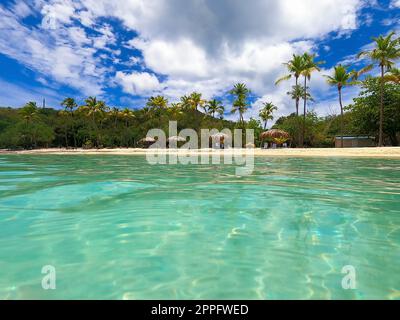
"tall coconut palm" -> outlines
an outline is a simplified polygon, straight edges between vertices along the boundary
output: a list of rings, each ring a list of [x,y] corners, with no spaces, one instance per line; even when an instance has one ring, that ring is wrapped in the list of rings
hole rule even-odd
[[[91,96],[85,100],[85,105],[80,108],[86,113],[86,115],[92,119],[93,126],[96,133],[97,146],[101,145],[100,144],[99,128],[97,122],[98,117],[99,119],[103,118],[105,113],[107,109],[105,102],[100,100],[97,100],[97,98]]]
[[[297,87],[300,76],[301,76],[304,69],[304,61],[303,56],[294,54],[292,59],[286,63],[283,64],[287,67],[289,74],[284,76],[280,78],[276,81],[275,85],[277,85],[282,82],[285,81],[292,79],[294,76],[295,80],[295,86]],[[300,97],[296,96],[295,100],[296,106],[296,114],[298,117],[299,113],[299,105]]]
[[[304,87],[300,85],[294,85],[296,86],[292,86],[292,90],[286,93],[294,100],[299,100],[304,98],[304,96],[306,93],[307,99],[309,101],[314,101],[313,97],[311,95],[307,89],[307,92],[305,93],[304,91]]]
[[[304,146],[305,130],[305,126],[307,110],[307,96],[308,90],[307,81],[311,80],[311,76],[313,72],[318,71],[320,71],[319,65],[320,65],[324,62],[316,62],[315,59],[315,54],[304,53],[302,57],[304,65],[303,66],[303,70],[301,74],[304,78],[304,97],[303,95],[304,105],[303,116],[302,133],[300,143],[301,146]]]
[[[260,110],[259,115],[259,116],[264,123],[264,130],[266,130],[267,126],[267,122],[274,119],[273,114],[273,112],[277,110],[277,107],[271,102],[264,102],[263,104],[263,108]]]
[[[208,109],[208,113],[213,116],[214,118],[216,113],[221,114],[223,114],[224,110],[224,107],[221,102],[215,99],[212,100],[210,100],[207,104]]]
[[[356,85],[356,81],[359,75],[356,71],[348,71],[346,67],[341,65],[337,65],[334,69],[333,75],[329,76],[325,76],[327,79],[327,83],[332,86],[336,86],[338,90],[340,110],[341,114],[340,128],[341,140],[341,148],[345,147],[344,146],[344,142],[343,133],[344,131],[343,114],[342,91],[343,87],[348,86]]]
[[[189,97],[190,105],[193,110],[198,110],[199,107],[203,107],[206,103],[206,101],[202,99],[202,94],[197,92],[193,92]]]
[[[250,91],[244,83],[238,83],[236,84],[235,84],[233,89],[229,91],[230,94],[235,96],[236,98],[233,103],[233,107],[232,108],[231,113],[235,114],[233,113],[239,112],[239,122],[244,123],[243,115],[246,111],[248,107],[247,100],[247,98],[251,91]]]
[[[19,113],[23,118],[26,122],[28,124],[29,124],[34,120],[38,118],[38,113],[39,111],[36,102],[32,102],[32,101],[24,105],[25,106],[21,109],[20,109]]]
[[[383,147],[383,134],[384,112],[384,93],[385,77],[385,73],[393,68],[395,64],[395,60],[400,58],[400,39],[393,39],[395,32],[391,32],[388,36],[384,37],[382,35],[376,38],[373,38],[375,47],[371,50],[364,51],[359,53],[358,57],[366,57],[379,65],[380,69],[381,86],[380,93],[380,110],[379,133],[379,147]],[[369,66],[368,65],[367,69],[372,69],[373,64]]]
[[[71,113],[75,110],[74,109],[78,107],[78,106],[74,99],[67,97],[69,98],[65,98],[61,103],[61,107],[62,105],[65,109],[67,111]]]
[[[67,98],[66,98],[61,102],[61,106],[63,106],[66,112],[65,116],[70,116],[72,121],[71,130],[73,135],[74,145],[75,149],[77,147],[75,130],[74,127],[74,121],[73,117],[74,109],[76,109],[78,106],[74,99],[69,97]],[[66,145],[68,148],[68,139],[66,138]],[[68,133],[66,131],[66,137],[67,137]]]
[[[19,110],[19,113],[22,117],[26,123],[27,126],[30,126],[32,122],[38,119],[39,117],[39,111],[36,102],[28,102],[28,103],[24,105],[24,107]],[[30,139],[30,142],[31,146],[36,146],[36,144],[35,135],[30,131],[29,135]]]
[[[191,107],[191,100],[189,96],[185,95],[180,98],[180,104],[183,109],[190,109]]]
[[[151,108],[156,109],[166,109],[168,106],[168,99],[160,95],[155,97],[150,97],[146,105]]]

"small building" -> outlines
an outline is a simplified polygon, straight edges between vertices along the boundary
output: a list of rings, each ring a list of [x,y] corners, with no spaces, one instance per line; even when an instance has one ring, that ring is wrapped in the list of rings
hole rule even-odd
[[[346,148],[357,148],[370,147],[374,147],[376,146],[375,139],[374,137],[368,136],[343,136],[343,147]],[[335,147],[337,148],[341,148],[341,136],[337,136],[335,139]]]

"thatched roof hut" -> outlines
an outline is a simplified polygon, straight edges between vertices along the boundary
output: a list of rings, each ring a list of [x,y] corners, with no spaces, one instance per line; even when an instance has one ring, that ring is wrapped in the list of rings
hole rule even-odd
[[[269,140],[279,144],[282,144],[290,140],[290,135],[286,132],[282,130],[276,129],[272,129],[261,134],[260,137],[262,139]]]
[[[140,140],[139,141],[139,142],[144,143],[152,143],[156,142],[156,139],[155,139],[151,137],[146,137]]]
[[[226,134],[221,132],[213,135],[211,135],[211,138],[216,140],[217,139],[222,139],[220,138],[227,139],[230,137]]]

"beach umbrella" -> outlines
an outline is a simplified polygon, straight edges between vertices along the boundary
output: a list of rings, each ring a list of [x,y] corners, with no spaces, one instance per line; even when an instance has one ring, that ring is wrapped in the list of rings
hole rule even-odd
[[[154,138],[150,137],[146,137],[142,139],[138,142],[151,143],[157,142],[156,141]]]
[[[168,137],[168,142],[186,142],[186,139],[182,137],[178,136],[173,136],[169,138]]]
[[[220,139],[222,138],[227,139],[230,137],[226,134],[222,133],[218,133],[210,136],[212,137],[210,138],[215,139]]]
[[[263,139],[271,140],[278,143],[283,143],[289,140],[290,140],[290,135],[286,132],[282,130],[274,129],[261,133],[260,138]]]

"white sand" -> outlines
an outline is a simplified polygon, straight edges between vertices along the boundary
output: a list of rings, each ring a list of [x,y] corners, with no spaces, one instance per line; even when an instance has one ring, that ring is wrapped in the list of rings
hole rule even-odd
[[[188,155],[221,154],[237,152],[244,155],[244,153],[257,156],[276,157],[353,157],[376,158],[400,158],[400,147],[388,147],[384,148],[349,148],[341,149],[331,148],[317,149],[278,149],[272,150],[250,149],[236,149],[218,150],[208,149],[186,150],[159,149],[158,152],[164,153]],[[70,155],[77,154],[96,154],[125,155],[145,155],[149,152],[154,152],[154,150],[144,149],[123,148],[111,149],[93,149],[89,150],[81,149],[66,149],[52,148],[50,149],[43,149],[16,151],[0,150],[0,154],[30,154],[34,155],[47,154]]]

